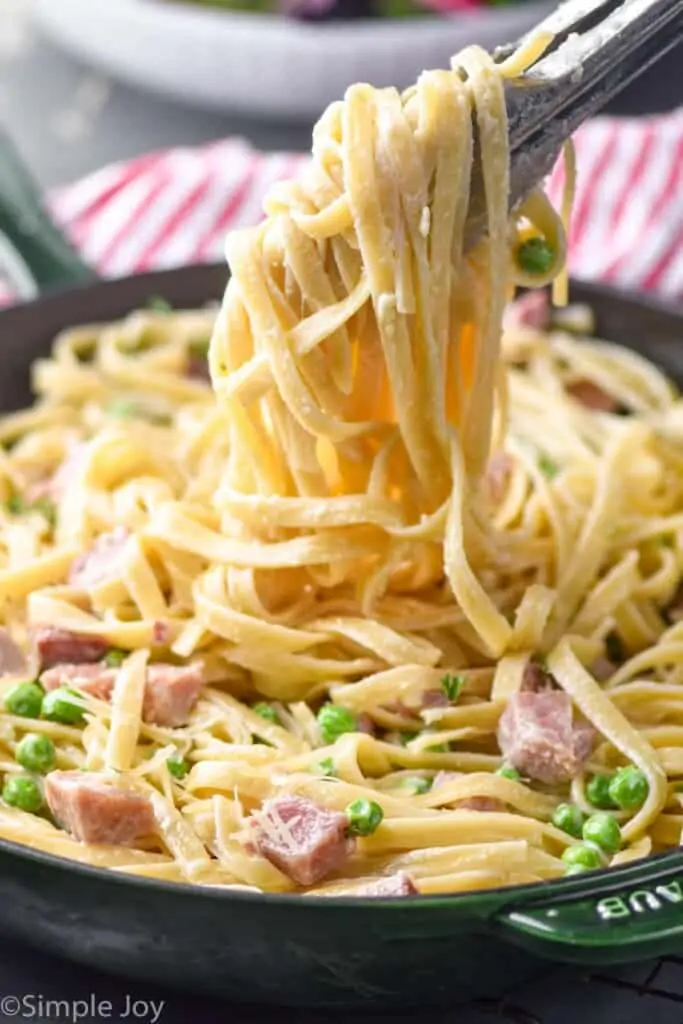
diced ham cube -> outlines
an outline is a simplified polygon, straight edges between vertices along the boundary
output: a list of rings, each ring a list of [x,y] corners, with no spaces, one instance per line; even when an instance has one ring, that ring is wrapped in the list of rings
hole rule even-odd
[[[202,355],[190,355],[187,362],[186,376],[190,379],[208,383],[211,382],[210,372],[207,358]]]
[[[567,392],[581,404],[587,408],[592,410],[606,412],[616,412],[619,407],[618,400],[592,381],[585,379],[580,379],[567,386]]]
[[[463,799],[458,801],[455,805],[457,809],[462,809],[480,812],[503,812],[507,809],[507,805],[502,801],[497,798],[485,796],[474,796],[472,797]]]
[[[148,666],[143,707],[143,718],[146,723],[173,728],[185,725],[203,685],[203,677],[199,666],[195,665],[180,666],[159,663]]]
[[[543,692],[523,691],[511,696],[498,724],[498,742],[505,760],[523,775],[550,785],[569,781],[576,775],[590,751],[592,739],[584,725],[574,726],[572,704],[568,695],[561,690]]]
[[[15,674],[21,673],[27,670],[28,664],[27,659],[23,651],[16,643],[6,629],[0,627],[0,675]]]
[[[412,720],[414,723],[419,717],[418,713],[410,708],[400,700],[394,700],[389,703],[381,706],[387,712],[398,716],[408,721]]]
[[[143,703],[142,716],[145,723],[173,728],[185,725],[203,684],[203,677],[197,665],[177,666],[161,663],[148,665]],[[106,701],[110,701],[118,671],[101,663],[84,665],[72,664],[59,664],[42,673],[41,682],[47,691],[62,686],[74,687],[95,698]]]
[[[120,789],[96,773],[58,770],[47,774],[45,781],[45,796],[51,812],[57,821],[79,841],[90,843],[127,845],[144,836],[154,832],[156,824],[151,804],[144,795],[130,790]]]
[[[597,681],[603,682],[610,678],[616,670],[616,666],[607,658],[603,656],[598,656],[590,666],[589,670]]]
[[[422,695],[421,704],[422,709],[428,709],[445,708],[450,706],[450,702],[445,692],[441,689],[434,689],[425,690]]]
[[[539,330],[544,330],[550,325],[551,311],[549,296],[546,290],[536,290],[527,292],[509,305],[505,314],[505,328],[527,327]]]
[[[103,701],[110,701],[117,673],[115,669],[100,663],[92,664],[59,664],[42,673],[40,681],[47,692],[63,686],[75,688],[91,696]]]
[[[153,625],[152,639],[155,646],[165,646],[169,644],[172,638],[172,631],[168,623],[161,620],[156,620]]]
[[[84,442],[72,444],[63,461],[51,477],[35,483],[27,490],[26,497],[31,503],[45,498],[58,502],[64,497],[76,480],[84,466],[88,456],[88,445]]]
[[[407,872],[400,871],[392,875],[382,878],[356,890],[355,895],[369,897],[387,897],[394,896],[399,897],[419,894],[418,890]]]
[[[260,812],[251,818],[252,839],[258,852],[299,885],[310,886],[333,871],[340,869],[355,848],[355,842],[346,835],[348,820],[344,814],[322,808],[306,798],[283,794],[265,802]]]
[[[595,743],[595,730],[588,722],[582,721],[575,723],[573,728],[574,738],[574,752],[577,760],[580,766],[589,757]]]
[[[538,693],[553,689],[555,684],[553,676],[549,673],[537,662],[532,659],[530,659],[525,666],[522,679],[521,687],[522,691]]]
[[[43,670],[62,663],[89,663],[99,661],[109,649],[109,643],[101,637],[75,633],[68,630],[47,626],[38,628],[34,634],[34,643],[40,666]]]
[[[487,495],[494,504],[498,504],[502,501],[506,494],[510,476],[514,465],[512,457],[503,450],[495,453],[490,457],[485,471],[484,482]]]
[[[120,576],[121,566],[121,557],[130,532],[124,527],[118,527],[112,531],[99,536],[87,551],[77,557],[72,564],[68,576],[68,582],[75,586],[87,588],[115,579]]]

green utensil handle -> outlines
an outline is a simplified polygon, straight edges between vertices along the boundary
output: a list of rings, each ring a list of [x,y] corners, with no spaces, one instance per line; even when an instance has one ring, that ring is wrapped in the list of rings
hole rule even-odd
[[[496,930],[501,927],[510,940],[541,956],[561,961],[591,964],[632,961],[683,951],[683,852],[676,851],[658,858],[644,860],[613,872],[591,873],[563,883],[555,896],[544,895],[542,886],[538,898],[530,889],[528,898],[504,907],[494,915]]]
[[[44,289],[77,285],[93,281],[96,275],[82,260],[51,220],[44,207],[38,190],[8,137],[0,130],[0,269],[8,277],[15,292],[23,299],[28,299]]]

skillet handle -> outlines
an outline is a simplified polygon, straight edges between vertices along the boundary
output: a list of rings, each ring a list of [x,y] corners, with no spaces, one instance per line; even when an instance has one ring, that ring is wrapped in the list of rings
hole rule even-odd
[[[51,220],[43,205],[39,192],[8,137],[0,131],[0,268],[9,279],[13,288],[23,300],[31,298],[38,292],[51,287],[75,285],[93,281],[96,275],[82,260]]]
[[[510,941],[538,955],[555,960],[589,965],[632,962],[683,950],[683,852],[677,851],[659,858],[640,861],[616,871],[591,873],[553,886],[558,895],[536,897],[531,889],[526,900],[504,906],[494,914],[492,922],[497,932],[501,929]]]

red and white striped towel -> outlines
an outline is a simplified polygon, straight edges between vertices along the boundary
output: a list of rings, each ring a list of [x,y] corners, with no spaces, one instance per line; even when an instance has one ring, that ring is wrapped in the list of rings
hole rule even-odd
[[[305,165],[306,155],[258,153],[242,140],[228,139],[199,148],[153,153],[103,169],[51,195],[50,209],[87,260],[106,276],[117,276],[146,270],[222,258],[224,236],[230,228],[252,224],[259,220],[264,193],[273,182],[295,175]],[[629,288],[653,290],[670,297],[683,298],[683,108],[671,114],[639,119],[597,118],[582,128],[576,138],[579,174],[570,245],[570,270],[578,277],[603,280]],[[561,176],[557,173],[551,178],[551,196],[558,197]]]

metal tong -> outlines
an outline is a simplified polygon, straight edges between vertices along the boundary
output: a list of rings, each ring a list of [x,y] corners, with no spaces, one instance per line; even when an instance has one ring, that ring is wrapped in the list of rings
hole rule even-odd
[[[554,39],[547,51],[523,76],[508,83],[506,98],[508,112],[511,161],[510,204],[513,208],[551,171],[563,144],[584,121],[595,113],[647,68],[683,39],[683,0],[566,0],[531,32],[516,43],[495,50],[494,59],[499,62],[512,54],[518,46],[540,31],[552,32]],[[483,232],[483,190],[475,172],[467,233],[472,242]]]
[[[546,30],[556,36],[547,53],[520,79],[509,87],[507,99],[511,152],[511,196],[523,196],[535,182],[549,172],[563,144],[577,128],[665,53],[683,39],[683,0],[567,0],[533,31]],[[513,52],[514,47],[503,47],[493,55],[499,61]]]

